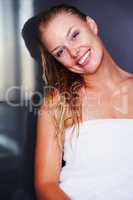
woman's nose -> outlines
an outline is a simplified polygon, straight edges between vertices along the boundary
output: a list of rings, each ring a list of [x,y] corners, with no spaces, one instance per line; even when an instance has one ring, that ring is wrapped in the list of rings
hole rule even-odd
[[[78,57],[79,56],[79,52],[80,52],[79,48],[73,47],[72,46],[69,50],[70,55],[74,58]]]

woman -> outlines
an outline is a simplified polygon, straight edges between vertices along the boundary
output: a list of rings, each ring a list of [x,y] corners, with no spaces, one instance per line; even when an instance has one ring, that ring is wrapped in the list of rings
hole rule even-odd
[[[133,194],[132,190],[133,186],[133,149],[132,145],[133,137],[133,109],[132,105],[133,97],[133,75],[121,69],[115,62],[104,46],[98,34],[98,27],[95,21],[91,17],[87,16],[74,7],[66,5],[59,5],[41,13],[27,22],[23,30],[23,34],[28,26],[32,25],[36,31],[35,34],[37,43],[41,53],[41,59],[44,72],[43,76],[48,89],[47,94],[44,98],[38,114],[36,150],[35,157],[35,185],[37,196],[39,200],[90,200],[108,200],[115,200],[122,199],[126,200],[133,199]],[[62,158],[66,163],[62,169]],[[78,129],[73,129],[78,126]]]

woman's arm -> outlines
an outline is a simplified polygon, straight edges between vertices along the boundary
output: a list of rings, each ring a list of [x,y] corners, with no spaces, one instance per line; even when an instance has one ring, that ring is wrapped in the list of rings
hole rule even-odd
[[[67,194],[62,191],[59,187],[59,186],[54,183],[48,183],[43,185],[39,187],[38,186],[38,190],[36,187],[37,195],[37,199],[40,200],[70,200],[70,199],[67,195]]]
[[[60,188],[58,184],[59,182],[59,178],[62,162],[62,153],[58,146],[57,141],[55,137],[55,130],[53,122],[51,117],[48,112],[45,108],[44,102],[40,109],[39,115],[38,113],[37,128],[37,135],[35,151],[35,187],[36,193],[38,200],[70,200],[70,199]]]

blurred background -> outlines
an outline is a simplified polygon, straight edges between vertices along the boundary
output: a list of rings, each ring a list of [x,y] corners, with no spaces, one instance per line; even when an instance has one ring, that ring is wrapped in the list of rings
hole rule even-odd
[[[129,72],[133,72],[133,16],[133,1],[129,0],[124,1],[118,0],[70,0],[65,1],[57,0],[0,0],[0,200],[32,199],[36,199],[35,196],[33,180],[34,170],[34,152],[36,133],[36,115],[39,104],[43,94],[42,70],[40,65],[31,57],[29,52],[25,46],[21,33],[22,28],[26,20],[43,9],[47,9],[49,6],[56,5],[60,3],[68,3],[77,6],[84,12],[94,18],[98,24],[100,32],[100,35],[105,45],[121,68]]]

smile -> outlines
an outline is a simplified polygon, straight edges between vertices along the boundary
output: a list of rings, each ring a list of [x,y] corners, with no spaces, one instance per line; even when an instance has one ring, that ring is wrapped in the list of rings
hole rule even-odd
[[[78,64],[83,65],[85,65],[88,60],[88,58],[89,58],[91,53],[90,49],[84,54],[86,55],[82,56],[78,62]]]

